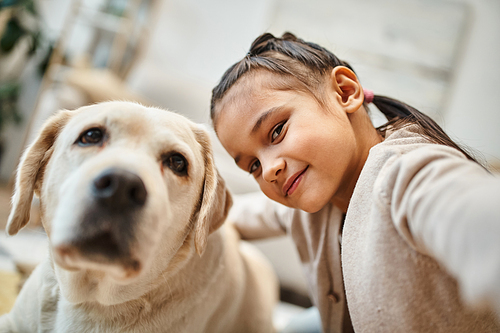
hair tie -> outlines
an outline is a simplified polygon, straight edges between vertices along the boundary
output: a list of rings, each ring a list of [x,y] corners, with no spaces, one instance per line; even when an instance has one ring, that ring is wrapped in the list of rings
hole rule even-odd
[[[373,101],[374,95],[373,90],[363,89],[364,97],[364,101],[368,104],[369,104]]]

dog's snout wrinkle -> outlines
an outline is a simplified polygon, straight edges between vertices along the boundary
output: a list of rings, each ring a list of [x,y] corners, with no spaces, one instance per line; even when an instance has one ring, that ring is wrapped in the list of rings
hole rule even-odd
[[[147,190],[141,178],[137,175],[125,169],[112,168],[103,172],[93,180],[93,193],[94,197],[104,204],[118,208],[132,206],[142,206],[145,204],[147,197]]]
[[[74,247],[67,244],[63,244],[58,246],[57,247],[56,245],[55,250],[60,257],[71,256],[73,256],[75,252],[75,248]]]

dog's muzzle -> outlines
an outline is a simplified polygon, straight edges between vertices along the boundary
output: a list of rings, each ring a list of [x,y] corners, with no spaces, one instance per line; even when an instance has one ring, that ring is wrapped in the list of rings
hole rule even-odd
[[[148,198],[147,190],[141,178],[133,172],[120,168],[110,168],[101,173],[91,181],[89,190],[91,199],[78,225],[77,230],[72,238],[62,244],[58,244],[55,249],[56,253],[63,262],[73,263],[74,259],[93,262],[97,264],[118,264],[131,272],[138,272],[141,268],[140,262],[135,258],[131,252],[135,237],[135,229]]]

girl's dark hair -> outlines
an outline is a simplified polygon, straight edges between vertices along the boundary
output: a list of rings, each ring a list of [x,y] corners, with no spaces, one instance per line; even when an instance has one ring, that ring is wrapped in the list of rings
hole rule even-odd
[[[253,42],[247,55],[241,60],[233,65],[225,72],[217,86],[212,90],[211,109],[211,118],[215,125],[217,103],[221,101],[230,88],[244,75],[258,69],[263,70],[297,79],[302,88],[309,91],[321,102],[321,96],[317,96],[321,89],[323,76],[336,66],[345,66],[354,71],[348,63],[339,59],[335,55],[319,45],[301,40],[291,33],[285,32],[280,39],[269,33],[264,33]],[[432,142],[452,147],[460,151],[469,159],[477,162],[470,154],[452,140],[434,120],[412,107],[400,101],[385,96],[375,95],[372,102],[385,116],[388,122],[376,129],[384,135],[387,128],[393,128],[398,129],[410,124],[417,124],[421,134]]]

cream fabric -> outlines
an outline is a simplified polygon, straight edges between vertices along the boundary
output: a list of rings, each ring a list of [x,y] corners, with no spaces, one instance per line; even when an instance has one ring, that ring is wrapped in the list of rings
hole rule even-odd
[[[355,188],[342,230],[343,214],[338,208],[328,205],[314,215],[285,207],[266,198],[258,192],[237,197],[229,219],[234,222],[244,238],[254,239],[285,234],[291,235],[297,247],[313,301],[320,310],[324,332],[342,332],[342,325],[350,326],[344,312],[346,299],[355,332],[500,332],[500,325],[493,311],[500,311],[500,178],[493,176],[476,163],[469,161],[459,152],[451,148],[430,143],[415,132],[413,126],[387,133],[387,139],[372,149]]]

